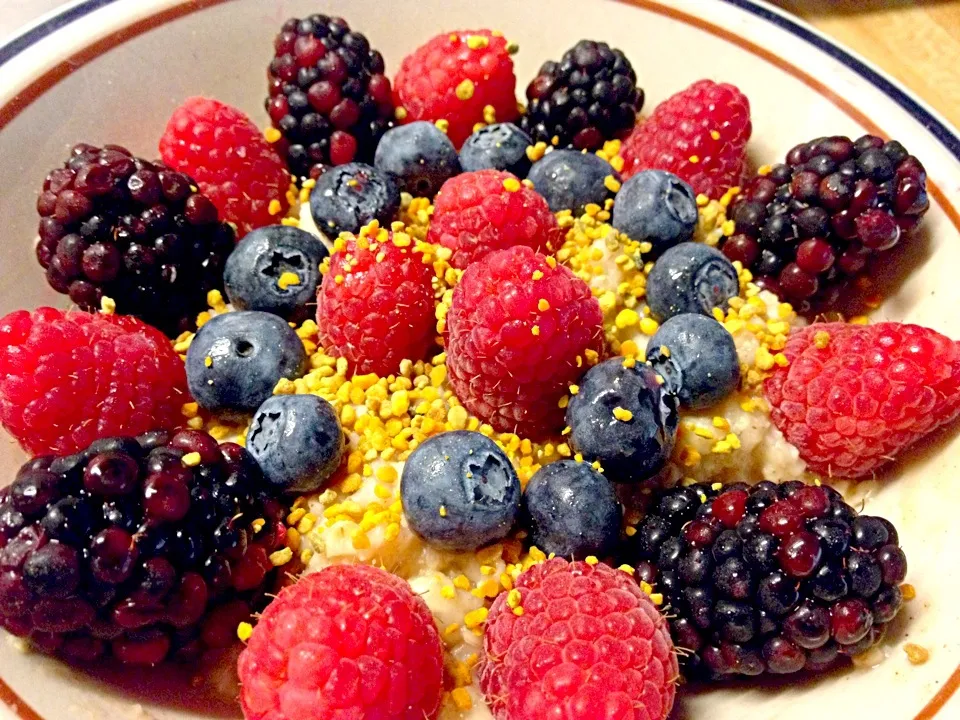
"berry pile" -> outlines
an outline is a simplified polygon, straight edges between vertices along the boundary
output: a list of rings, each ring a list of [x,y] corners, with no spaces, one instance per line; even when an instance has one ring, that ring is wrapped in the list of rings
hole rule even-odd
[[[719,493],[707,485],[695,485],[657,493],[631,544],[639,577],[653,584],[669,603],[674,644],[687,650],[680,662],[687,677],[716,678],[732,674],[793,673],[802,669],[821,670],[833,666],[841,656],[856,656],[881,640],[885,626],[897,615],[903,601],[899,585],[906,575],[907,562],[894,527],[885,519],[857,514],[837,492],[825,486],[808,486],[796,481],[776,485],[766,481],[750,488],[744,484],[729,485]]]
[[[620,49],[611,49],[607,43],[582,40],[564,54],[559,62],[546,61],[526,89],[528,104],[519,126],[535,140],[562,147],[591,150],[598,149],[607,140],[625,137],[633,128],[644,101],[644,92],[636,84],[637,77],[632,65]]]
[[[228,224],[219,222],[217,209],[208,198],[192,189],[194,181],[187,175],[133,156],[126,148],[110,145],[100,148],[81,143],[75,146],[63,167],[52,171],[45,180],[36,206],[41,217],[36,252],[51,287],[87,311],[99,310],[103,297],[114,299],[118,313],[137,316],[172,336],[195,327],[196,314],[207,307],[207,292],[221,287],[224,264],[234,245],[234,233]]]
[[[32,312],[18,310],[0,319],[0,422],[30,454],[67,454],[77,452],[98,438],[142,433],[152,429],[173,429],[184,421],[180,408],[188,399],[184,363],[163,334],[135,318],[42,308]]]
[[[749,180],[729,211],[737,232],[723,243],[724,254],[753,271],[757,284],[807,309],[828,310],[835,307],[846,284],[865,270],[869,259],[892,249],[918,225],[929,206],[924,167],[900,143],[866,135],[855,141],[839,136],[817,138],[792,148],[784,162]]]
[[[300,177],[307,177],[315,165],[340,165],[356,160],[370,162],[380,137],[391,126],[393,115],[390,80],[384,75],[384,60],[363,34],[353,31],[344,19],[315,14],[303,19],[292,18],[284,23],[274,43],[275,55],[268,68],[269,92],[265,105],[272,122],[286,140],[286,159],[291,172]]]
[[[14,634],[32,637],[40,647],[86,663],[108,654],[128,664],[155,664],[169,657],[194,658],[206,648],[229,646],[238,623],[253,612],[273,568],[267,555],[283,542],[283,506],[266,495],[258,467],[243,447],[230,443],[220,446],[208,434],[190,430],[171,435],[159,430],[134,438],[99,439],[77,455],[39,457],[22,466],[13,484],[0,492],[0,624]]]

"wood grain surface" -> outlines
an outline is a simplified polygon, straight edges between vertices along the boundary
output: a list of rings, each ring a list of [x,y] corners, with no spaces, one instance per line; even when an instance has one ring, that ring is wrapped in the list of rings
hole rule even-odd
[[[836,40],[854,50],[900,81],[948,119],[956,127],[960,127],[960,0],[773,0],[775,4],[799,16]]]

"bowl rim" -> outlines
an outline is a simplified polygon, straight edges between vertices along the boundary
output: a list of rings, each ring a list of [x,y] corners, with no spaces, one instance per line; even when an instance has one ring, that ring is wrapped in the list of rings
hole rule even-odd
[[[720,0],[759,19],[770,23],[813,46],[850,70],[916,119],[947,151],[956,161],[960,163],[960,132],[936,110],[874,64],[793,15],[763,0]],[[122,29],[85,44],[80,50],[33,78],[0,108],[0,131],[37,99],[69,73],[108,51],[148,31],[174,20],[230,0],[165,0],[163,7],[142,13],[131,13],[131,23]],[[888,137],[878,125],[849,101],[790,61],[726,28],[671,5],[670,0],[615,0],[621,3],[664,16],[722,39],[784,71],[828,100],[872,134]],[[0,68],[52,35],[84,17],[115,4],[134,4],[138,0],[75,0],[44,14],[0,44]],[[929,720],[937,715],[960,688],[960,669],[960,665],[942,683],[936,693],[912,719]],[[0,707],[21,720],[46,720],[33,710],[0,676]],[[960,233],[960,213],[936,184],[928,178],[928,191]]]

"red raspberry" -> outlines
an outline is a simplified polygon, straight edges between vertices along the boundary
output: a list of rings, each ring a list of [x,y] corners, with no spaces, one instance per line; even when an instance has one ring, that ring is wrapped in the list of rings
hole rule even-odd
[[[696,192],[718,199],[731,187],[739,184],[745,169],[745,147],[752,131],[748,98],[733,85],[702,79],[658,105],[650,116],[624,142],[622,152],[625,163],[623,174],[624,180],[644,169],[659,169],[671,172],[688,182]]]
[[[548,717],[558,720],[664,720],[673,706],[679,669],[667,622],[630,574],[603,564],[592,565],[555,558],[524,572],[516,582],[517,593],[502,594],[495,600],[489,612],[484,639],[484,654],[479,667],[480,685],[497,720],[541,720]]]
[[[532,189],[522,185],[512,173],[493,170],[483,170],[461,174],[446,181],[437,196],[427,241],[452,249],[453,253],[450,262],[456,268],[465,268],[491,251],[519,245],[528,246],[539,252],[553,253],[562,244],[562,232],[545,199]]]
[[[439,34],[404,59],[394,82],[394,99],[397,106],[406,112],[402,122],[446,120],[449,124],[447,134],[457,148],[471,135],[475,124],[485,121],[484,107],[493,106],[496,122],[511,122],[519,116],[515,92],[516,78],[508,44],[504,37],[489,30],[476,30]]]
[[[203,192],[216,206],[222,218],[235,224],[240,238],[254,228],[275,224],[288,208],[286,194],[291,184],[291,177],[283,162],[254,123],[240,110],[212,99],[191,97],[175,110],[158,145],[162,158],[167,165],[194,178]],[[269,207],[275,199],[280,208],[272,214]]]
[[[436,718],[441,698],[443,673],[442,647],[434,621],[424,601],[403,580],[375,567],[360,565],[338,565],[301,577],[296,583],[283,589],[263,613],[238,662],[242,707],[246,720],[340,720],[370,718],[397,720]]]
[[[409,236],[402,236],[409,245],[398,246],[399,239],[381,229],[380,241],[365,236],[363,229],[359,238],[344,235],[336,241],[328,272],[324,276],[318,294],[317,320],[321,345],[330,353],[348,359],[358,374],[375,373],[384,376],[397,371],[402,359],[421,360],[434,340],[436,323],[432,265],[423,263],[423,253],[413,247]]]
[[[567,268],[523,245],[492,252],[467,268],[455,289],[446,319],[447,371],[452,388],[466,408],[499,431],[535,436],[561,428],[565,412],[557,405],[572,384],[587,370],[587,351],[603,351],[602,310],[587,285]]]
[[[771,418],[815,473],[856,479],[870,474],[922,437],[960,415],[960,345],[933,330],[914,325],[884,322],[865,327],[840,323],[815,324],[791,335],[783,352],[790,364],[786,367],[775,367],[763,388],[772,407]]]
[[[181,406],[189,400],[183,362],[163,333],[132,317],[60,311],[52,308],[39,308],[32,313],[19,309],[0,320],[0,422],[30,454],[70,454],[85,448],[96,439],[110,436],[135,435],[154,429],[172,429],[182,421]]]

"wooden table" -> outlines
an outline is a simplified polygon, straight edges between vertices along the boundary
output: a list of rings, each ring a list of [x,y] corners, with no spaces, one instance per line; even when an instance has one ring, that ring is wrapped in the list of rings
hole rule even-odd
[[[771,0],[776,4],[808,21],[822,31],[858,52],[901,81],[951,121],[955,127],[960,127],[960,0]],[[62,4],[65,0],[0,0],[0,42],[19,26]]]
[[[775,4],[803,18],[825,33],[854,50],[899,80],[944,116],[956,127],[960,128],[960,0],[772,0]]]

